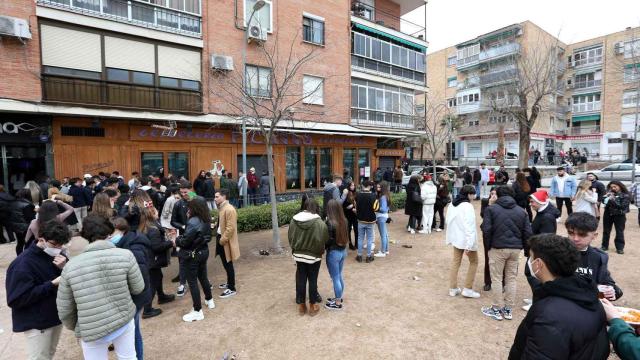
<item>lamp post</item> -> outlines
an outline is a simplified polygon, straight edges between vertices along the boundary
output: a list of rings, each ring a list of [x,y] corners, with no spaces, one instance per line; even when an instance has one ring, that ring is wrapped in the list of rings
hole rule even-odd
[[[247,74],[246,70],[247,58],[247,47],[250,23],[256,12],[262,8],[267,3],[263,0],[258,0],[253,6],[252,11],[245,25],[244,40],[242,51],[242,60],[243,82],[242,86],[246,87],[247,83]],[[243,92],[244,96],[242,108],[243,108],[242,121],[242,165],[243,173],[245,177],[245,181],[247,181],[247,158],[246,154],[247,150],[247,141],[246,118],[246,104],[247,98],[246,88]],[[244,207],[248,207],[249,201],[247,192],[248,185],[243,187],[243,197]]]

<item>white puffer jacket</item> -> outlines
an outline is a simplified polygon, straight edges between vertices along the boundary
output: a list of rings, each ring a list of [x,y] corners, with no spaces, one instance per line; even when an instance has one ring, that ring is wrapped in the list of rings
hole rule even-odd
[[[447,206],[446,219],[446,245],[452,244],[457,249],[473,251],[478,251],[477,230],[476,219],[474,207],[468,201],[462,202],[453,201],[459,205],[454,206],[453,203]]]
[[[437,188],[432,181],[424,181],[420,186],[420,191],[423,205],[431,205],[435,204],[437,193]]]

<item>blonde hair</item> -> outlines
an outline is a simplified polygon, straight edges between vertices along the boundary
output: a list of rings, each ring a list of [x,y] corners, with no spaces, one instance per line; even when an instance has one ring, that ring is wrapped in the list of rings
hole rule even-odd
[[[585,193],[590,190],[592,186],[592,182],[587,179],[585,179],[580,182],[578,186],[578,190],[576,194],[576,199],[580,199],[580,198],[584,197]]]

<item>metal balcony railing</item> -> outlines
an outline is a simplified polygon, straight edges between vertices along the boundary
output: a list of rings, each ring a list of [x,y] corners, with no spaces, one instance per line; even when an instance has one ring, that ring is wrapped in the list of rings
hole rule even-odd
[[[518,129],[516,121],[508,121],[506,122],[498,123],[494,123],[484,122],[477,126],[469,126],[463,122],[463,126],[455,130],[457,135],[471,135],[479,133],[490,133],[494,132],[497,134],[502,125],[505,131],[514,131]]]
[[[162,7],[129,0],[37,0],[38,5],[61,9],[130,24],[154,29],[162,31],[175,33],[200,38],[202,34],[201,24],[202,20],[199,16],[176,11]]]
[[[351,1],[351,15],[368,20],[377,24],[416,38],[424,41],[426,35],[425,27],[402,18],[397,14],[392,13],[358,1]]]
[[[597,126],[584,126],[574,127],[570,128],[570,134],[573,135],[581,135],[596,134],[600,133],[600,126],[596,125]]]
[[[479,55],[479,60],[480,62],[489,60],[509,55],[514,55],[520,53],[520,43],[509,43],[498,47],[482,50]]]
[[[351,111],[351,124],[353,125],[386,127],[391,128],[414,129],[415,125],[416,116],[412,115],[404,115],[400,114],[352,108]]]
[[[574,84],[574,89],[583,89],[595,87],[600,87],[602,84],[602,80],[586,80],[584,81],[576,81]]]
[[[481,86],[486,86],[495,85],[516,80],[517,75],[517,71],[515,68],[507,69],[500,71],[487,73],[480,76],[480,82]]]
[[[480,85],[480,77],[470,77],[472,78],[467,78],[463,81],[458,83],[457,88],[458,90],[462,90],[477,87]]]
[[[149,109],[184,112],[202,112],[201,92],[184,90],[160,88],[130,84],[125,84],[96,80],[89,80],[46,75],[42,75],[43,100],[47,102],[55,102],[141,109]]]
[[[478,54],[464,58],[461,58],[457,59],[456,64],[457,69],[461,69],[472,66],[478,64],[479,60],[479,54]]]
[[[562,61],[559,61],[557,64],[556,71],[558,76],[560,76],[564,74],[566,70],[566,63]]]

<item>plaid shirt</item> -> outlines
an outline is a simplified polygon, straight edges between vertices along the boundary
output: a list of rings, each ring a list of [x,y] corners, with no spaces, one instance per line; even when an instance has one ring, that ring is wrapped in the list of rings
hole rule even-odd
[[[637,206],[639,206],[640,204],[640,182],[637,182],[633,184],[631,188],[631,194],[633,203]]]

